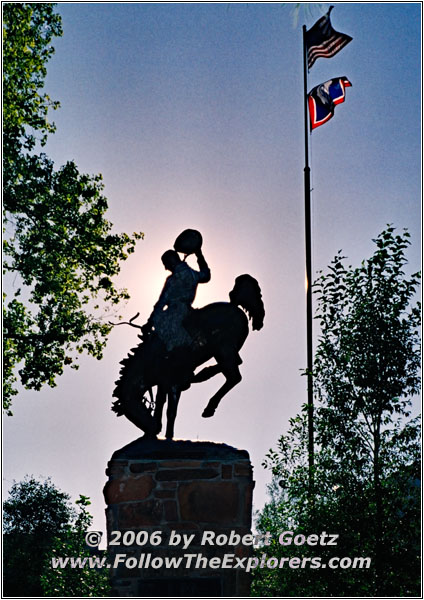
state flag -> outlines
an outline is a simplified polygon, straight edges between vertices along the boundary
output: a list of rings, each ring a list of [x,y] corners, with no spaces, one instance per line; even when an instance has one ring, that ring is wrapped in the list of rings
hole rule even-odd
[[[345,101],[345,88],[352,85],[346,77],[338,77],[325,82],[312,89],[308,96],[308,101],[310,117],[310,126],[312,130],[325,123],[333,117],[336,105]]]

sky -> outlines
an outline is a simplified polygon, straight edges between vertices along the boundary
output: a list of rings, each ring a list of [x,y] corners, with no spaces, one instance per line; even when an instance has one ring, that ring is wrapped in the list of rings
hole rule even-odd
[[[185,228],[199,229],[203,236],[203,251],[212,273],[212,281],[199,287],[194,306],[227,300],[236,276],[246,272],[254,276],[261,286],[266,313],[263,330],[251,332],[241,352],[243,381],[223,399],[213,419],[202,419],[201,412],[224,379],[220,376],[191,388],[181,398],[175,429],[175,438],[223,442],[248,451],[255,471],[254,509],[263,507],[270,475],[260,464],[306,400],[306,379],[300,375],[306,364],[306,328],[303,171],[304,153],[302,23],[310,27],[330,6],[310,2],[295,22],[292,3],[58,3],[65,35],[54,42],[56,51],[48,66],[45,91],[62,105],[51,117],[58,127],[44,149],[57,166],[74,159],[81,172],[103,175],[109,206],[108,217],[117,232],[145,232],[134,253],[123,265],[117,281],[132,297],[119,311],[126,321],[140,311],[140,324],[147,319],[167,277],[159,258]],[[373,239],[390,223],[411,233],[408,273],[420,269],[421,118],[421,7],[419,3],[336,3],[331,15],[333,27],[354,39],[333,59],[318,59],[308,75],[308,89],[332,78],[345,75],[352,83],[333,119],[310,134],[313,272],[324,269],[340,249],[354,267],[374,253]],[[106,466],[113,452],[142,435],[133,424],[111,412],[112,394],[122,358],[138,342],[136,329],[123,325],[113,329],[102,361],[82,357],[79,371],[67,370],[57,381],[57,388],[21,392],[14,401],[13,416],[3,418],[3,473],[5,489],[28,474],[48,478],[75,500],[81,493],[92,498],[93,529],[105,531],[103,490]]]

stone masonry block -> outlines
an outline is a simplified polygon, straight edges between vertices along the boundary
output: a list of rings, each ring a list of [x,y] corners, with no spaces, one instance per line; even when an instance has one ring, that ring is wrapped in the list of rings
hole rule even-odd
[[[252,473],[252,468],[250,464],[246,461],[243,461],[245,462],[235,464],[235,473],[236,477],[251,477]]]
[[[145,476],[133,477],[129,477],[109,480],[106,485],[104,490],[104,494],[107,504],[113,504],[138,500],[145,500],[151,493],[154,486],[154,482],[151,475],[143,475]]]
[[[117,518],[119,527],[116,529],[131,529],[135,530],[140,529],[146,526],[157,525],[161,522],[163,514],[163,504],[158,500],[148,500],[143,502],[136,502],[119,505]]]
[[[225,479],[231,479],[233,475],[233,469],[231,464],[223,464],[222,467],[222,478]]]
[[[180,506],[180,512],[182,520],[195,521],[206,523],[231,523],[237,521],[239,506],[239,497],[238,488],[235,483],[225,481],[213,482],[197,481],[179,485],[178,495]]]
[[[131,472],[131,473],[135,473],[154,472],[157,468],[157,463],[155,462],[134,462],[130,464],[129,468]]]
[[[183,481],[197,479],[211,479],[217,477],[219,474],[218,470],[202,468],[196,469],[173,469],[159,470],[156,474],[156,481]]]

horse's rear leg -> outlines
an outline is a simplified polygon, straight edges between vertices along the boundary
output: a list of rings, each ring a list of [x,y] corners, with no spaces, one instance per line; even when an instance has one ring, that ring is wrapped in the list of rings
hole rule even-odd
[[[235,364],[230,367],[221,368],[222,372],[226,378],[226,380],[222,387],[218,390],[216,394],[209,400],[208,404],[202,413],[202,417],[208,418],[214,415],[215,411],[224,395],[226,394],[242,380],[241,374],[237,364]]]
[[[206,367],[202,369],[196,374],[192,377],[191,383],[197,383],[206,381],[211,378],[220,373],[223,372],[221,365],[219,363]],[[241,357],[237,353],[236,359],[238,365],[241,365],[243,361],[242,361]]]
[[[157,389],[155,401],[155,409],[154,413],[156,434],[159,434],[162,428],[162,417],[164,405],[166,401],[166,389],[162,386],[158,385]]]
[[[204,368],[194,375],[192,379],[192,383],[197,383],[206,381],[217,374],[221,372],[221,367],[217,364]]]
[[[168,392],[167,418],[166,439],[172,440],[174,433],[174,426],[177,412],[178,404],[181,392],[175,385]]]

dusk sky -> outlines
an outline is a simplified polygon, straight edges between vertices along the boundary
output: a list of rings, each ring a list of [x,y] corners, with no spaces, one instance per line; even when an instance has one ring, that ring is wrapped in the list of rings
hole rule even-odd
[[[81,172],[103,175],[110,209],[108,215],[116,232],[144,231],[145,237],[123,267],[118,282],[130,292],[131,300],[120,311],[126,321],[140,311],[140,325],[147,319],[167,277],[159,257],[186,227],[200,230],[204,238],[203,250],[212,272],[212,281],[199,287],[194,306],[227,300],[236,276],[248,272],[260,281],[266,312],[263,330],[251,332],[241,352],[243,381],[224,398],[212,420],[200,417],[208,400],[223,382],[221,375],[182,394],[175,430],[176,438],[222,442],[248,450],[254,467],[254,508],[262,508],[270,476],[260,464],[306,400],[306,382],[300,371],[306,367],[306,331],[303,170],[304,154],[302,24],[311,27],[330,5],[313,3],[300,9],[298,22],[294,24],[292,3],[61,3],[57,8],[63,19],[64,36],[54,41],[56,52],[48,65],[46,92],[62,106],[49,117],[58,125],[45,150],[57,167],[74,159]],[[309,72],[309,89],[332,78],[345,75],[352,84],[331,120],[310,135],[312,188],[313,272],[326,268],[340,248],[354,267],[374,252],[373,240],[390,222],[399,229],[408,228],[411,235],[407,272],[420,270],[421,133],[421,3],[337,3],[331,15],[333,28],[354,38],[334,59],[319,59]],[[123,325],[112,330],[103,361],[83,357],[79,371],[67,370],[53,389],[45,388],[40,392],[23,391],[14,399],[13,417],[4,417],[4,489],[27,474],[48,477],[75,500],[80,493],[92,498],[93,528],[105,531],[103,490],[106,465],[113,452],[142,435],[128,420],[111,412],[112,393],[122,359],[137,342],[137,330]]]

